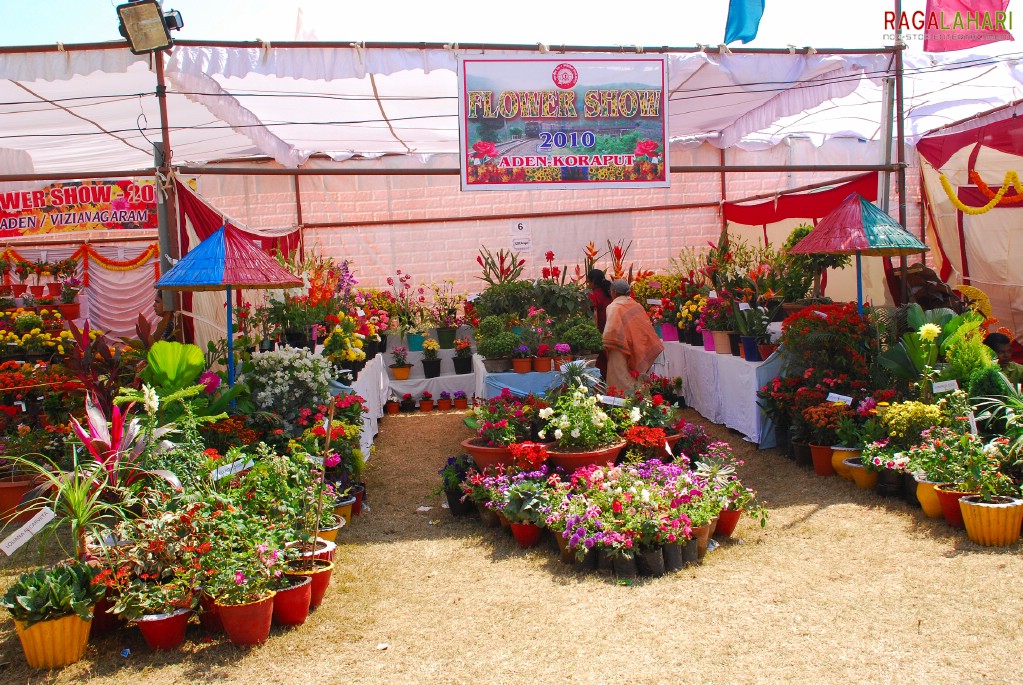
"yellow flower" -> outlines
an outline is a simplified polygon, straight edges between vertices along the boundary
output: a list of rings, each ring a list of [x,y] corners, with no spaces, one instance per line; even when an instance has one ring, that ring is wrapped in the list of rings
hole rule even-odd
[[[924,323],[918,331],[921,341],[926,342],[933,342],[942,332],[940,327],[933,323]]]

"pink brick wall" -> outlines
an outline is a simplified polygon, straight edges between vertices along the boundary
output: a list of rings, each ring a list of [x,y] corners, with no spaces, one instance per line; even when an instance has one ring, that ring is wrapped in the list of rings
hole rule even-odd
[[[628,259],[643,268],[661,270],[686,245],[702,245],[720,235],[721,221],[718,207],[643,211],[628,209],[669,204],[718,202],[721,178],[715,173],[672,174],[670,189],[550,190],[462,193],[457,176],[363,176],[301,177],[302,223],[366,222],[356,226],[305,228],[305,245],[324,255],[352,260],[357,277],[363,285],[380,286],[399,268],[423,282],[452,277],[460,290],[479,291],[477,255],[480,245],[493,250],[509,247],[512,227],[521,220],[529,226],[533,246],[527,257],[527,276],[538,276],[546,250],[555,251],[557,264],[581,264],[583,247],[592,240],[598,247],[623,239],[633,243]],[[200,176],[199,190],[220,211],[255,229],[296,225],[297,219],[291,177],[229,177]],[[819,150],[803,139],[762,151],[727,150],[727,164],[807,164],[872,163],[878,161],[877,144],[834,140]],[[834,172],[732,173],[726,177],[727,199],[734,200],[848,175]],[[717,165],[720,152],[707,144],[696,148],[672,150],[672,165]],[[919,177],[915,167],[908,172],[909,229],[919,236]],[[371,164],[391,167],[401,163],[395,158],[385,158]],[[449,159],[430,160],[430,166],[448,166]],[[570,214],[594,210],[619,210],[611,213]],[[898,215],[893,180],[892,215]],[[387,224],[413,218],[415,223]]]

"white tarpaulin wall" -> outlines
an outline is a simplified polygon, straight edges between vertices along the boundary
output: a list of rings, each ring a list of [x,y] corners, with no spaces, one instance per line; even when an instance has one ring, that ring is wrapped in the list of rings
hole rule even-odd
[[[457,152],[457,98],[454,49],[303,47],[229,48],[179,44],[168,53],[166,67],[171,143],[177,165],[248,156],[266,156],[292,169],[319,152],[337,160],[393,154],[406,155],[406,166],[417,167],[430,155]],[[133,55],[123,46],[88,51],[66,46],[63,52],[0,53],[0,174],[69,173],[111,169],[140,169],[152,166],[152,139],[159,138],[159,115],[150,57]],[[774,145],[789,135],[810,134],[818,141],[838,134],[876,140],[882,108],[878,89],[883,77],[893,75],[890,54],[713,54],[669,54],[670,135],[678,143],[707,141],[718,147]],[[960,55],[953,58],[933,56],[906,58],[906,108],[909,130],[928,130],[960,117],[964,108],[977,110],[1005,103],[1022,76],[1013,61],[988,56]]]
[[[990,191],[997,192],[1009,171],[1023,172],[1023,127],[1015,118],[1023,112],[1023,106],[1017,103],[964,123],[929,134],[918,143],[927,213],[926,217],[929,242],[936,248],[932,252],[938,274],[947,282],[954,285],[964,283],[978,287],[990,297],[995,316],[1019,338],[1023,333],[1023,260],[1014,251],[1023,245],[1023,201],[993,208],[981,214],[972,215],[961,210],[948,195],[940,182],[943,174],[958,202],[970,209],[982,207],[989,201],[970,177],[970,171],[976,171]],[[1010,198],[1018,193],[1011,188],[1006,195]]]

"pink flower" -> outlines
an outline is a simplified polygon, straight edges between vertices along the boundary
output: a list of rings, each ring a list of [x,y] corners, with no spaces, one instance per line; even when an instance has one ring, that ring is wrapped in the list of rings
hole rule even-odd
[[[246,576],[240,571],[236,571],[235,576],[235,581],[238,586],[246,582]]]
[[[221,379],[217,374],[210,371],[206,371],[199,378],[199,383],[205,386],[205,393],[212,394],[217,390],[221,384]]]
[[[336,453],[331,453],[324,461],[324,466],[327,468],[332,468],[338,465],[341,461],[340,456]]]

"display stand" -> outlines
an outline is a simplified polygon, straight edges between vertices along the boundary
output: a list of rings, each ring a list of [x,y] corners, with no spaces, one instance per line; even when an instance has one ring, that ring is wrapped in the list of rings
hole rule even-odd
[[[377,355],[366,364],[353,383],[349,386],[334,382],[330,383],[331,394],[336,395],[342,393],[354,393],[359,395],[364,399],[367,410],[363,418],[363,429],[360,442],[360,447],[366,460],[370,457],[372,444],[377,434],[379,421],[384,412],[384,403],[387,399],[388,387],[388,376],[385,365],[386,357]]]
[[[683,378],[682,389],[688,405],[709,420],[739,431],[748,440],[759,444],[761,449],[774,447],[776,443],[773,424],[763,413],[757,402],[757,390],[781,373],[781,356],[777,351],[763,363],[748,362],[739,357],[708,352],[702,347],[666,341],[663,361],[650,370],[659,375]]]

